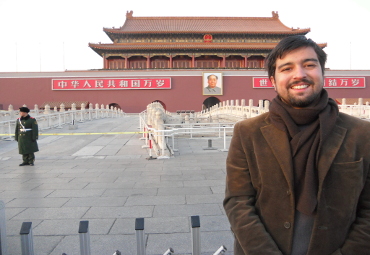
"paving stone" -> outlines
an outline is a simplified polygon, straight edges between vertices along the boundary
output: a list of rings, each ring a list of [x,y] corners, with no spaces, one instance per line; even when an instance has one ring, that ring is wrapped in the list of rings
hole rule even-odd
[[[49,219],[73,219],[75,218],[80,219],[86,213],[89,208],[90,207],[67,207],[65,208],[28,208],[20,213],[13,217],[13,219],[18,220],[31,221],[35,219],[40,219],[44,220]]]
[[[67,198],[47,198],[41,197],[43,198],[17,198],[6,204],[6,208],[23,207],[31,208],[34,207],[44,208],[45,207],[60,207],[66,203],[69,199]]]
[[[153,207],[155,206],[131,206],[129,207],[92,207],[84,216],[85,219],[102,218],[107,218],[105,219],[114,218],[139,218],[152,217],[153,215]]]

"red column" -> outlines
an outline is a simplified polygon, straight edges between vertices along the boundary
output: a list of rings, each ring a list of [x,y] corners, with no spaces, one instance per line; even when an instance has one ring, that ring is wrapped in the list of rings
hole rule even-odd
[[[223,56],[222,63],[222,68],[225,68],[226,66],[226,58],[227,57]]]
[[[196,67],[195,66],[195,58],[193,54],[192,59],[192,68]]]
[[[173,68],[172,59],[172,55],[170,55],[169,62],[169,68],[172,69]]]
[[[128,69],[129,69],[128,62],[128,57],[126,57],[125,60],[125,68]]]
[[[150,67],[150,56],[147,56],[147,69],[151,68]]]
[[[104,69],[109,69],[109,64],[108,60],[104,57],[103,59],[103,63]]]
[[[243,57],[245,58],[245,68],[247,68],[247,56]]]

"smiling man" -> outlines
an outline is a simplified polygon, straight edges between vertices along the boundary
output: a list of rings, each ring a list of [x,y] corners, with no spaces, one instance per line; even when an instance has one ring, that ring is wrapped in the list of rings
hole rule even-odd
[[[255,118],[239,122],[235,126],[227,160],[226,192],[224,202],[224,207],[230,222],[235,238],[234,254],[285,254],[289,255],[368,254],[370,250],[370,178],[369,174],[370,162],[370,123],[339,112],[338,107],[323,88],[326,53],[314,42],[304,36],[292,36],[283,39],[269,55],[266,60],[268,75],[277,93],[270,106],[270,111]]]

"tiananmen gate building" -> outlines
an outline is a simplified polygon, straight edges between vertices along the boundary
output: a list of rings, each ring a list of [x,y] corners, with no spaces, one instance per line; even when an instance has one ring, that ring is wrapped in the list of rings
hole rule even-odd
[[[263,68],[265,58],[281,39],[291,35],[305,35],[310,32],[310,28],[302,29],[289,27],[281,22],[277,12],[272,12],[272,17],[134,17],[132,11],[126,13],[126,20],[121,28],[103,28],[103,30],[113,43],[89,43],[89,47],[102,58],[102,68],[95,70],[52,72],[30,72],[0,73],[0,109],[7,109],[10,104],[16,109],[25,104],[32,109],[36,103],[41,109],[47,104],[52,107],[73,102],[97,103],[117,107],[128,113],[142,112],[150,102],[159,101],[168,111],[191,110],[198,111],[223,101],[239,99],[253,99],[256,105],[259,99],[271,99],[276,95]],[[370,98],[370,91],[366,86],[370,81],[370,71],[352,70],[333,70],[327,69],[325,73],[325,85],[331,98]],[[207,83],[213,79],[217,84],[217,90],[210,90]],[[328,47],[325,42],[318,45],[323,48]]]

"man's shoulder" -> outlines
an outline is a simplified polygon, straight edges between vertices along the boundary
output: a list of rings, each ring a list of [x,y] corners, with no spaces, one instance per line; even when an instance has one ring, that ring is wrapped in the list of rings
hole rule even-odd
[[[368,120],[361,119],[357,117],[351,116],[347,114],[343,113],[339,113],[339,114],[336,125],[340,127],[345,129],[348,135],[356,137],[363,137],[360,139],[366,139],[364,140],[370,139],[370,121]]]
[[[361,119],[357,117],[349,115],[345,113],[340,112],[338,116],[338,121],[336,122],[340,124],[339,125],[346,127],[352,127],[355,125],[365,126],[370,127],[370,121],[368,120]]]
[[[236,126],[237,125],[242,128],[261,127],[266,125],[269,124],[267,119],[268,119],[269,114],[268,112],[259,115],[255,117],[250,118],[237,122]]]

